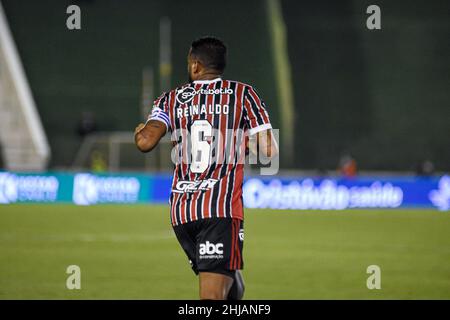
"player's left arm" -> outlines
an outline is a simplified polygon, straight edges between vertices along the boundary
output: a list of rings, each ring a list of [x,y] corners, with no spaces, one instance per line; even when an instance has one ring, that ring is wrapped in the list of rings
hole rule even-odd
[[[279,151],[277,142],[273,133],[268,113],[264,102],[253,87],[250,86],[246,88],[244,104],[246,116],[245,116],[249,130],[249,151],[256,155],[257,155],[259,149],[261,155],[267,158],[272,158],[278,155]]]
[[[250,144],[250,151],[256,155],[258,150],[264,157],[268,158],[272,158],[278,156],[279,152],[278,144],[273,134],[272,129],[268,129],[255,134],[256,138],[256,144]]]
[[[166,126],[163,122],[156,120],[150,120],[146,123],[140,123],[135,129],[134,137],[135,139],[135,143],[138,149],[142,152],[149,152],[153,150],[157,145],[166,132],[167,131]]]

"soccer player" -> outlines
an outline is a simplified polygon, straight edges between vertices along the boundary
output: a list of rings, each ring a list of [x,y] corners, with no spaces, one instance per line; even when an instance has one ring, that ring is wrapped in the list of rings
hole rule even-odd
[[[135,142],[139,151],[150,152],[167,132],[171,132],[171,139],[174,145],[175,165],[170,201],[171,221],[176,236],[191,263],[192,269],[199,277],[199,291],[200,299],[217,300],[241,300],[245,291],[241,271],[243,267],[243,208],[242,191],[244,160],[248,149],[269,159],[278,153],[278,147],[273,135],[269,117],[263,101],[252,86],[236,81],[223,79],[222,75],[226,65],[226,47],[222,41],[214,37],[204,37],[193,41],[187,57],[189,82],[169,92],[165,92],[156,100],[146,123],[139,124],[135,130]]]

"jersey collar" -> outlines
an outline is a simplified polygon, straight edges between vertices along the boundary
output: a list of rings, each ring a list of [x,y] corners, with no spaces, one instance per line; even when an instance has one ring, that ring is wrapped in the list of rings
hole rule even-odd
[[[222,80],[219,76],[218,78],[217,78],[210,80],[199,80],[193,81],[193,83],[198,84],[207,84],[216,82]]]

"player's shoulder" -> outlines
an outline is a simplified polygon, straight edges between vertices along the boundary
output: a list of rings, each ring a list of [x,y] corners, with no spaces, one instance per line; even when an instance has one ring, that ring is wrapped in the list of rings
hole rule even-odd
[[[185,88],[189,87],[192,83],[184,83],[170,90],[165,91],[161,93],[159,97],[155,100],[154,105],[157,105],[163,102],[169,104],[169,106],[173,105],[174,99],[173,98],[177,96],[178,93],[183,92]]]
[[[261,98],[258,91],[255,86],[241,81],[233,80],[225,80],[228,81],[231,83],[234,83],[236,88],[240,88],[244,93],[245,96],[249,96],[256,97],[256,99],[261,99]]]
[[[182,91],[186,88],[192,85],[192,83],[185,83],[180,85],[170,90],[166,91],[161,94],[161,96],[168,97],[172,96],[170,95],[175,95],[181,91]]]
[[[175,93],[175,94],[181,90],[183,90],[188,87],[190,87],[194,84],[191,82],[186,82],[188,83],[184,83],[180,85],[179,85],[173,89],[172,88],[171,92]]]
[[[255,90],[253,86],[247,83],[241,81],[229,79],[225,79],[222,81],[226,81],[230,83],[230,84],[234,84],[237,88],[238,86],[248,90],[249,89]]]

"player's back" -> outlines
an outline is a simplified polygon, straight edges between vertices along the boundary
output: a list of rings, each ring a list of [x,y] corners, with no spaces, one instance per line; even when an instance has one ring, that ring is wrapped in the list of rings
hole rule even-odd
[[[204,218],[217,217],[231,217],[243,219],[242,195],[243,170],[247,136],[271,128],[269,119],[264,103],[252,86],[236,81],[218,78],[211,80],[194,81],[162,95],[156,101],[150,118],[164,121],[171,132],[171,138],[175,145],[173,156],[175,167],[170,202],[172,206],[171,222],[175,225]]]

